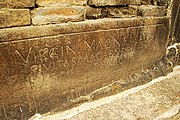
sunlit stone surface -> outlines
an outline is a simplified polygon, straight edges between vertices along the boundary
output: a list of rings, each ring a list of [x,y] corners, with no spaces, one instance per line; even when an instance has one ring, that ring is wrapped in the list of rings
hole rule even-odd
[[[132,120],[139,120],[137,119],[146,120],[178,120],[179,116],[178,112],[180,109],[180,101],[179,97],[180,87],[180,66],[176,66],[178,67],[175,67],[173,72],[166,76],[158,78],[153,80],[149,83],[126,91],[113,96],[107,97],[91,103],[86,103],[80,106],[64,112],[51,115],[39,115],[36,120],[46,120],[50,119],[57,120],[61,119],[62,120],[100,120],[98,119],[107,120],[125,120],[123,119]]]

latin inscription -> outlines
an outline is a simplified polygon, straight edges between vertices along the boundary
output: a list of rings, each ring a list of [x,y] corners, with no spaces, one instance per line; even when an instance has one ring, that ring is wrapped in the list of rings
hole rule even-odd
[[[0,92],[0,98],[1,102],[4,101],[6,106],[2,105],[5,114],[7,110],[9,116],[11,110],[12,116],[16,107],[16,111],[26,111],[33,112],[31,111],[39,112],[43,105],[45,108],[52,107],[52,102],[55,106],[56,103],[61,104],[62,101],[70,101],[82,95],[86,95],[91,88],[86,84],[91,84],[93,88],[94,83],[101,84],[104,82],[107,83],[111,81],[111,75],[116,75],[115,79],[119,79],[121,77],[123,65],[131,65],[138,62],[135,60],[145,57],[147,53],[153,61],[152,53],[155,53],[155,57],[159,57],[157,51],[162,55],[160,50],[165,40],[166,33],[158,34],[154,31],[161,31],[165,27],[162,25],[151,25],[153,26],[139,27],[125,28],[109,30],[93,31],[84,33],[76,33],[51,37],[45,37],[0,43]],[[20,106],[7,107],[8,104],[17,103],[24,100],[27,104],[26,105],[20,104]],[[47,95],[47,98],[43,96],[44,101],[48,103],[44,103],[40,96],[42,95]],[[150,59],[146,59],[141,61],[146,62]],[[82,86],[83,91],[78,86]],[[105,70],[105,74],[101,70]],[[53,99],[57,97],[57,101]]]
[[[47,71],[51,72],[56,71],[64,71],[65,73],[69,73],[69,71],[74,71],[70,74],[76,74],[76,71],[81,71],[83,72],[88,71],[92,68],[110,67],[119,66],[124,63],[133,61],[133,59],[137,52],[143,52],[149,49],[150,44],[153,46],[154,43],[152,41],[156,38],[155,34],[147,34],[148,29],[155,29],[157,26],[152,26],[150,27],[141,27],[115,30],[111,31],[104,31],[100,33],[96,32],[92,33],[86,33],[85,37],[80,37],[84,35],[79,34],[63,36],[52,38],[52,43],[42,39],[42,41],[39,39],[42,43],[37,43],[31,46],[24,47],[25,50],[20,49],[16,48],[15,43],[14,43],[12,53],[18,63],[19,64],[23,64],[27,66],[40,65],[43,71]],[[96,37],[91,38],[92,34]],[[80,40],[74,40],[74,37],[78,39]],[[45,43],[42,42],[45,41]],[[18,42],[17,45],[18,47]]]

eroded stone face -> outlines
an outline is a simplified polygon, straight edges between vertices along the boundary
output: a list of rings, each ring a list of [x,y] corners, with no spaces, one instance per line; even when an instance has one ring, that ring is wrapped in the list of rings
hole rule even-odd
[[[148,16],[155,17],[161,17],[166,15],[167,14],[167,10],[164,6],[160,6],[146,5],[141,5],[143,6],[139,6],[138,9],[138,13],[139,15],[144,17]]]
[[[97,6],[111,6],[126,5],[131,5],[146,4],[150,4],[149,0],[89,0],[88,3],[88,5]]]
[[[29,9],[4,9],[6,10],[1,10],[0,13],[0,28],[8,27],[17,26],[30,25],[31,23],[30,17],[30,13]]]
[[[44,113],[54,109],[58,104],[60,109],[63,110],[74,104],[71,102],[76,98],[87,94],[112,82],[128,76],[139,69],[140,65],[148,65],[163,57],[165,53],[165,47],[167,35],[167,27],[163,24],[157,24],[145,26],[139,26],[123,28],[114,28],[112,19],[109,25],[110,25],[112,29],[102,30],[97,30],[85,32],[78,32],[62,35],[19,40],[21,41],[16,40],[11,42],[0,42],[0,80],[0,89],[1,103],[3,103],[3,107],[7,115],[5,116],[9,119],[19,119],[33,115],[35,112]],[[94,26],[88,26],[91,27],[95,27],[101,24],[99,23]],[[22,113],[16,111],[23,111],[23,117]]]
[[[32,17],[32,24],[36,25],[49,24],[55,24],[67,22],[74,21],[72,22],[85,20],[85,8],[83,7],[73,6],[75,7],[50,7],[42,8],[38,8],[32,11],[33,16]]]
[[[36,3],[38,6],[62,6],[77,5],[86,5],[87,4],[87,0],[37,0]]]
[[[35,5],[35,0],[0,0],[0,9],[3,8],[19,8],[34,7]]]

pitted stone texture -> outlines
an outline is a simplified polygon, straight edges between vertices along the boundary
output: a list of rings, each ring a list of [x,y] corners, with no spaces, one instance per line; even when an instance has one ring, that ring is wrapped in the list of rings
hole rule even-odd
[[[149,16],[156,17],[161,17],[166,15],[167,13],[167,9],[165,7],[161,6],[146,5],[141,5],[143,6],[139,6],[138,9],[138,15],[145,17]]]
[[[0,13],[0,28],[11,27],[15,26],[19,26],[30,25],[31,23],[30,17],[30,13],[29,9],[3,9],[5,10],[1,10]]]
[[[31,7],[34,7],[35,5],[35,0],[0,0],[0,9],[3,8],[24,8],[29,7],[27,8]]]
[[[85,20],[85,8],[83,7],[73,6],[75,7],[52,7],[38,8],[33,10],[32,13],[33,14],[32,17],[32,24],[37,25],[49,24],[53,24],[69,22],[73,21],[73,22],[77,21],[81,21]]]
[[[36,0],[36,4],[39,6],[62,6],[77,5],[82,5],[80,6],[85,5],[87,4],[87,0]]]
[[[88,5],[99,6],[112,6],[121,5],[136,4],[140,4],[140,0],[89,0],[88,3]]]
[[[137,6],[131,6],[131,5],[127,7],[106,7],[102,9],[102,16],[104,17],[117,18],[130,17],[137,16],[137,12],[138,12]]]
[[[86,18],[89,19],[95,19],[103,17],[102,16],[102,8],[95,8],[87,6],[86,9]]]

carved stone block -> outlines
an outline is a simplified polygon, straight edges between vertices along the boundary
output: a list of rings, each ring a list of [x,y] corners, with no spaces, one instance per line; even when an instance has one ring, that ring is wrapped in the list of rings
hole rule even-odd
[[[12,42],[0,42],[0,97],[1,109],[3,109],[2,116],[7,119],[26,119],[36,113],[45,113],[50,111],[57,107],[61,110],[67,109],[74,104],[72,101],[81,96],[87,95],[93,91],[117,80],[125,78],[137,71],[143,66],[148,66],[160,59],[165,55],[165,48],[167,37],[168,29],[165,24],[166,20],[162,18],[161,23],[149,21],[147,24],[145,19],[129,20],[129,25],[127,19],[125,20],[107,19],[97,22],[78,23],[79,29],[74,29],[75,24],[73,25],[66,24],[64,35],[63,31],[59,31],[60,28],[54,27],[58,30],[59,34],[52,36],[52,33],[47,32],[46,37],[42,37],[18,40],[17,35]],[[17,33],[22,38],[23,34]],[[40,29],[46,33],[46,29]],[[125,22],[128,24],[122,27]],[[28,26],[27,30],[31,31]],[[129,84],[134,84],[130,82]]]

